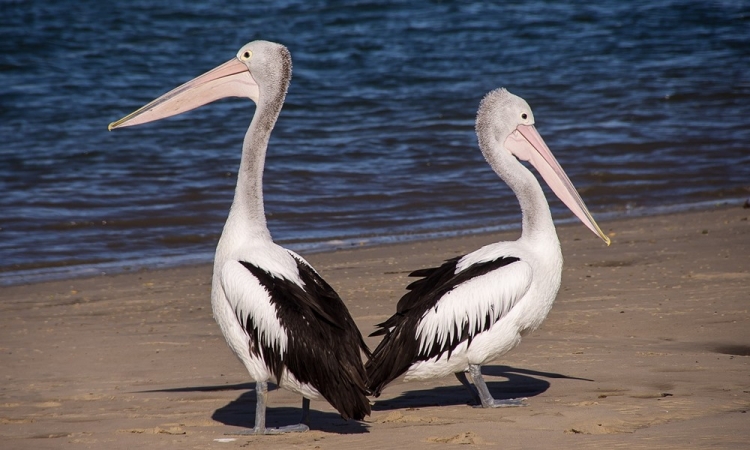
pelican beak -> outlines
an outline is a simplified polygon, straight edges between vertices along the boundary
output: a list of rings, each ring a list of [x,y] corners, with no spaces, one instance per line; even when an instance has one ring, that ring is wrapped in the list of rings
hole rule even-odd
[[[585,225],[608,245],[610,245],[610,239],[600,228],[590,213],[574,186],[533,125],[519,125],[505,141],[505,146],[518,158],[530,162],[542,176],[551,189],[560,199]]]
[[[180,114],[222,98],[231,97],[249,97],[257,103],[259,96],[259,89],[247,66],[237,58],[233,59],[198,77],[176,88],[121,119],[109,124],[108,128],[110,131],[116,128],[131,126],[150,122]]]

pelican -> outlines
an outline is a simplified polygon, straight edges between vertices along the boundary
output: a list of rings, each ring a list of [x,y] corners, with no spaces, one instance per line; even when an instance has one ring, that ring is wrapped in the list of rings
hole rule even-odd
[[[522,234],[517,241],[493,243],[466,255],[448,260],[439,267],[414,271],[410,276],[421,278],[407,286],[408,292],[398,301],[396,313],[378,326],[371,336],[384,335],[366,366],[373,395],[378,396],[386,385],[403,374],[405,380],[434,378],[454,374],[469,391],[478,407],[523,406],[523,399],[496,400],[492,397],[482,376],[481,367],[517,346],[523,336],[539,327],[549,312],[560,286],[563,261],[560,245],[548,205],[540,185],[532,173],[518,160],[531,162],[553,191],[584,224],[609,245],[610,241],[594,220],[569,179],[536,130],[533,112],[524,100],[501,88],[488,93],[481,102],[476,119],[476,131],[480,148],[486,160],[499,177],[506,182],[518,198],[522,212]],[[466,376],[466,371],[471,375],[476,392]]]
[[[301,256],[274,243],[266,223],[262,191],[262,176],[269,137],[280,113],[291,78],[291,55],[285,46],[265,41],[255,41],[244,45],[233,59],[184,84],[110,125],[109,129],[141,124],[176,115],[225,97],[246,97],[256,103],[256,110],[245,136],[234,199],[215,253],[211,299],[213,314],[230,348],[244,365],[256,385],[256,411],[254,429],[241,434],[275,434],[308,430],[310,399],[325,398],[346,419],[360,420],[370,413],[366,376],[360,351],[369,356],[369,350],[341,298]],[[278,428],[265,427],[268,381],[303,396],[301,423]]]

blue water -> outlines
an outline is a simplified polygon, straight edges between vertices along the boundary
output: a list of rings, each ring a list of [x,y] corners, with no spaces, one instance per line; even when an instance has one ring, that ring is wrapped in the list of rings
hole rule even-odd
[[[520,214],[512,193],[486,165],[477,147],[472,124],[480,98],[500,85],[525,98],[534,110],[538,129],[600,221],[621,215],[742,201],[750,195],[750,8],[746,1],[564,2],[529,0],[514,2],[333,2],[309,1],[239,2],[46,1],[2,1],[0,25],[0,285],[41,279],[209,261],[231,203],[242,139],[255,108],[249,100],[229,98],[176,118],[108,133],[106,125],[182,83],[231,58],[242,44],[258,38],[280,42],[290,48],[295,66],[286,103],[270,143],[264,183],[269,226],[277,242],[306,251],[519,226]],[[550,202],[556,219],[571,217],[556,198]]]

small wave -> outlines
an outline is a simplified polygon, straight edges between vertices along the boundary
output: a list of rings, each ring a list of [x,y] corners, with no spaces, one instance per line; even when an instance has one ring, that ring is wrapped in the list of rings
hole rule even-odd
[[[213,260],[213,251],[196,254],[134,259],[123,261],[101,261],[76,264],[71,262],[67,265],[28,267],[17,270],[7,270],[0,273],[0,285],[9,285],[28,284],[48,281],[99,276],[147,270],[203,264],[210,264]],[[279,241],[279,244],[299,253],[320,253],[390,244],[395,244],[499,232],[520,229],[520,224],[499,224],[481,227],[429,231],[381,236],[355,237],[305,242],[291,242]],[[599,211],[594,214],[601,224],[626,217],[645,217],[741,205],[748,201],[745,197],[732,199],[716,200],[652,207],[630,207],[623,210],[605,212]],[[558,225],[579,222],[574,216],[555,220]]]

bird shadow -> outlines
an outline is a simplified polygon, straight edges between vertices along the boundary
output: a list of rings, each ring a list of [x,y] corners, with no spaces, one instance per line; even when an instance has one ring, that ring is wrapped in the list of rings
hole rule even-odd
[[[530,370],[500,365],[502,366],[482,366],[482,372],[485,377],[504,377],[507,381],[486,381],[489,389],[495,399],[502,400],[536,396],[546,391],[551,385],[549,381],[539,378],[570,379],[590,382],[594,380],[555,373]],[[469,404],[475,404],[465,387],[456,380],[456,385],[406,391],[393,398],[376,401],[372,409],[376,411],[437,406],[451,406]]]
[[[254,426],[256,398],[255,389],[242,393],[239,397],[228,404],[216,410],[211,418],[226,425],[250,428]],[[310,429],[339,434],[355,434],[368,432],[366,425],[358,421],[342,419],[338,413],[317,411],[311,408],[309,414]],[[278,427],[298,423],[301,416],[301,408],[285,407],[268,407],[266,417],[266,424],[270,427]]]
[[[239,383],[241,384],[204,386],[193,386],[141,391],[140,392],[208,392],[238,390],[245,391],[226,405],[215,410],[211,417],[214,420],[228,426],[242,427],[252,429],[255,422],[255,412],[256,400],[255,383]],[[356,434],[369,432],[365,423],[352,420],[343,420],[338,413],[317,411],[311,408],[309,414],[310,429],[339,434]],[[300,407],[268,407],[266,414],[266,426],[271,427],[279,427],[299,423],[301,416],[301,396],[300,398]],[[269,392],[278,388],[274,384],[268,383]]]
[[[137,393],[166,392],[211,392],[237,390],[252,390],[256,387],[254,382],[252,383],[224,384],[220,385],[198,386],[192,386],[173,388],[160,389],[137,391],[135,392]]]

